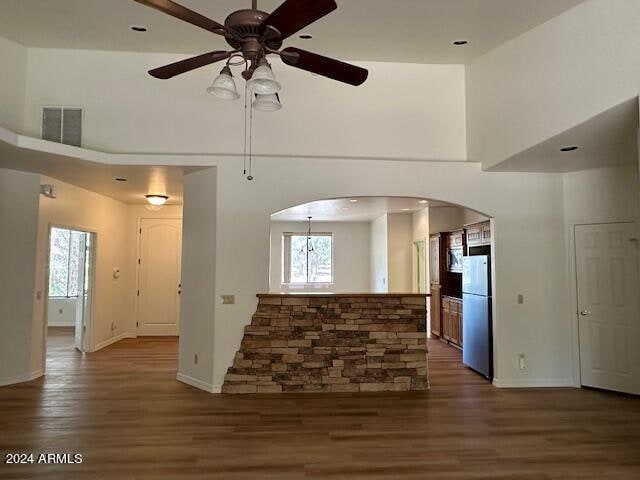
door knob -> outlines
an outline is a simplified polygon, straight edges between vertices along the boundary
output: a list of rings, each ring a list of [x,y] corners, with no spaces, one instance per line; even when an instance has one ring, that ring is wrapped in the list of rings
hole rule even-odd
[[[584,316],[588,316],[591,315],[592,312],[588,310],[582,310],[580,313],[580,315]]]

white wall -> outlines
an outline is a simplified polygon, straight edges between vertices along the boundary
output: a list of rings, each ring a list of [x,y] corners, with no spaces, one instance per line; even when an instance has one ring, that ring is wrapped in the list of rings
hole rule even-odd
[[[408,213],[395,213],[387,215],[388,241],[388,282],[389,292],[394,293],[408,293],[413,291],[413,222],[412,214]]]
[[[370,287],[372,292],[379,293],[388,293],[388,246],[387,241],[388,237],[387,222],[387,216],[386,214],[371,222],[370,227]]]
[[[36,270],[36,291],[45,294],[49,228],[53,225],[85,231],[96,232],[96,251],[93,306],[93,328],[89,342],[91,350],[102,348],[106,344],[124,335],[126,322],[130,314],[127,308],[128,304],[129,286],[128,278],[132,275],[134,266],[127,263],[129,246],[126,230],[127,220],[127,206],[123,203],[102,195],[50,178],[42,176],[40,181],[54,186],[57,198],[53,199],[41,197],[38,226],[38,242]],[[36,299],[34,310],[34,360],[42,362],[45,322],[45,301]],[[121,272],[120,278],[114,279],[113,268],[119,268]]]
[[[281,112],[266,114],[258,111],[254,120],[254,153],[301,156],[305,155],[374,157],[410,159],[466,160],[465,73],[462,65],[429,65],[368,63],[363,65],[371,70],[367,84],[356,88],[285,66],[274,58],[274,71],[283,85],[281,96],[284,106]],[[214,153],[241,153],[243,144],[242,127],[244,115],[241,100],[234,102],[219,101],[204,91],[221,68],[218,64],[168,81],[153,79],[146,70],[186,57],[161,54],[42,49],[29,49],[25,121],[26,134],[39,137],[41,105],[77,105],[85,108],[83,142],[88,148],[117,152]],[[380,99],[393,98],[393,102],[382,104]],[[244,82],[237,77],[239,89],[243,89]],[[320,132],[309,136],[310,131]]]
[[[445,207],[429,207],[429,228],[431,234],[459,230],[465,223],[464,209],[456,206],[449,206]]]
[[[254,182],[247,182],[240,173],[236,159],[207,159],[217,165],[217,178],[185,185],[185,197],[209,194],[217,188],[215,199],[202,213],[202,219],[211,214],[210,220],[200,220],[198,228],[216,228],[215,263],[209,258],[212,247],[210,241],[192,250],[199,253],[202,287],[210,295],[200,308],[194,304],[193,314],[186,317],[192,324],[190,332],[182,332],[181,359],[192,357],[196,349],[189,341],[199,341],[200,358],[213,358],[213,385],[220,385],[240,343],[245,325],[249,323],[256,306],[256,293],[269,291],[270,214],[292,206],[324,198],[342,198],[354,196],[404,196],[439,199],[462,205],[469,205],[495,217],[495,337],[497,353],[496,375],[501,385],[567,385],[573,383],[571,353],[566,346],[570,341],[570,320],[567,310],[566,254],[564,250],[562,176],[553,174],[483,173],[477,165],[465,163],[432,163],[271,158],[254,160]],[[526,353],[529,367],[525,371],[518,370],[518,353]],[[236,305],[220,305],[221,294],[235,294]],[[527,300],[524,305],[517,304],[517,296],[524,293]],[[185,227],[187,231],[187,205],[185,201]],[[363,168],[367,173],[367,182],[362,181]],[[215,283],[207,278],[215,271]],[[209,335],[212,321],[214,325],[213,335]],[[285,171],[287,182],[281,181]]]
[[[336,293],[357,293],[369,291],[370,253],[370,224],[366,222],[314,222],[312,226],[313,231],[333,233],[333,285],[299,288],[292,288],[281,284],[282,276],[282,234],[286,232],[295,233],[305,233],[308,227],[306,222],[271,222],[270,257],[270,292],[311,291],[324,291]]]
[[[39,192],[39,175],[0,169],[0,266],[0,337],[0,385],[29,380],[42,374],[41,364],[33,364],[30,359],[33,318],[35,256],[37,245],[37,227]]]
[[[469,160],[481,162],[486,168],[583,122],[606,110],[638,95],[640,72],[638,53],[640,49],[640,29],[637,22],[640,17],[640,3],[636,0],[588,0],[583,3],[478,58],[467,67],[467,112]]]
[[[47,322],[48,326],[75,326],[76,313],[77,297],[73,297],[69,298],[49,298],[47,304]]]
[[[217,255],[222,253],[217,247],[221,232],[218,228],[217,209],[217,170],[213,168],[190,174],[184,176],[182,259],[182,281],[179,360],[178,379],[209,391],[213,390],[214,349],[219,342],[223,344],[227,339],[217,337],[214,327],[217,300],[222,293],[217,287]],[[233,264],[252,252],[244,252],[242,242],[226,251],[227,259]],[[234,222],[246,235],[252,235],[251,227],[244,222],[238,221],[239,215]],[[223,305],[227,312],[237,312],[237,305]],[[268,245],[267,243],[265,262],[265,270],[268,270]],[[237,280],[241,280],[232,269],[229,273]],[[263,291],[268,291],[267,278]],[[268,217],[265,221],[268,237]],[[236,272],[242,275],[247,272]]]
[[[0,60],[2,64],[0,71],[0,126],[16,132],[21,132],[23,128],[23,118],[25,103],[25,93],[27,58],[27,49],[20,45],[4,38],[0,37]]]

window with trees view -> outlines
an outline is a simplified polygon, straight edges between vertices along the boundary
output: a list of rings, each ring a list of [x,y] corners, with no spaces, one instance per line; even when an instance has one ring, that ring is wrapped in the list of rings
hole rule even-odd
[[[333,256],[332,233],[313,233],[309,236],[305,234],[284,233],[283,238],[283,284],[327,284],[332,283],[332,260]]]
[[[80,237],[85,233],[52,227],[50,241],[49,288],[49,297],[78,297],[78,287],[79,256]]]

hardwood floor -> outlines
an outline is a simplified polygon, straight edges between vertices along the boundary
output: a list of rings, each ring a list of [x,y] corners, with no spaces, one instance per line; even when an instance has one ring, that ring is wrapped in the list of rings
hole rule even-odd
[[[460,364],[460,352],[431,340],[430,369],[432,388],[429,392],[358,394],[305,394],[232,396],[210,395],[176,381],[177,341],[171,338],[129,338],[93,354],[83,355],[73,350],[71,337],[51,335],[47,377],[23,384],[0,388],[0,453],[25,452],[82,453],[83,463],[72,465],[0,465],[1,479],[279,479],[510,479],[533,480],[561,479],[636,480],[640,478],[640,399],[588,390],[560,389],[498,390]]]

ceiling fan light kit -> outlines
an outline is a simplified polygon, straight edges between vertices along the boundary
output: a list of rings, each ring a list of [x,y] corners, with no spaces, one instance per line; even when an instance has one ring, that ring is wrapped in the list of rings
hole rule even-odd
[[[266,95],[256,94],[252,106],[255,110],[267,112],[272,112],[280,110],[282,107],[282,105],[277,94],[270,94]]]
[[[212,85],[207,88],[207,92],[221,99],[228,100],[235,100],[240,98],[236,86],[236,84],[229,66],[225,66],[213,82]]]
[[[252,180],[251,167],[252,111],[256,110],[274,112],[282,108],[278,94],[282,87],[276,79],[267,59],[267,55],[278,55],[285,65],[355,86],[361,85],[368,79],[368,71],[360,67],[293,47],[281,49],[285,40],[337,9],[336,0],[286,0],[271,13],[258,10],[257,0],[251,0],[251,8],[238,10],[229,14],[223,25],[171,0],[134,0],[139,3],[223,37],[232,50],[226,51],[216,50],[150,70],[149,74],[156,78],[166,80],[181,74],[225,60],[226,64],[207,92],[222,99],[233,100],[240,98],[230,67],[244,67],[241,76],[246,80],[245,101],[245,172],[247,179]],[[247,142],[249,149],[247,170]],[[248,99],[249,93],[256,98]]]

